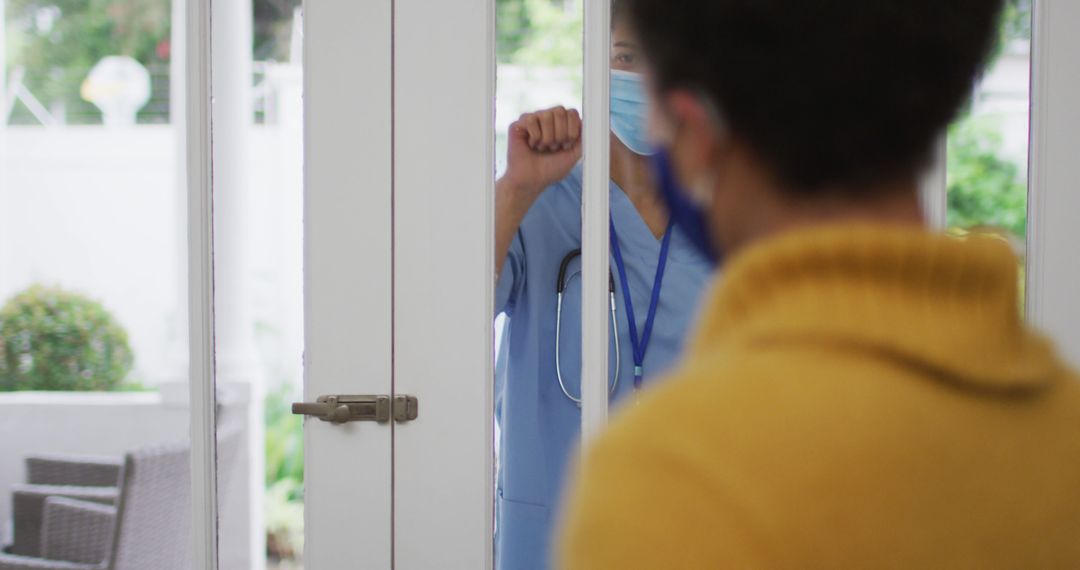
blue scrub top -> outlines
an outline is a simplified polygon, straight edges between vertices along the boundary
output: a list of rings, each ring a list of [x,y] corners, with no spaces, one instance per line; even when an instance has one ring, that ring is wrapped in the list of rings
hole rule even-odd
[[[567,178],[547,189],[529,210],[511,247],[496,288],[496,311],[508,316],[496,368],[496,416],[501,432],[497,498],[496,548],[497,566],[500,570],[548,569],[548,555],[561,490],[580,434],[581,410],[560,390],[555,369],[556,286],[560,264],[568,252],[581,247],[581,218],[582,170],[579,164]],[[698,302],[711,276],[711,267],[675,226],[654,326],[644,361],[644,389],[673,363],[696,319]],[[611,213],[619,236],[638,327],[644,327],[661,246],[626,195],[612,182],[610,195]],[[570,394],[580,399],[581,283],[580,257],[567,269],[560,354],[564,381]],[[620,376],[613,402],[633,400],[633,356],[624,300],[613,260],[621,357]],[[614,350],[612,341],[610,370],[614,373]]]

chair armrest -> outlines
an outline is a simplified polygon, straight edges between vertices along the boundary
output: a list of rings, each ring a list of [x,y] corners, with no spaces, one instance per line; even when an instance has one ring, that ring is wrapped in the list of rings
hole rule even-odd
[[[77,499],[108,505],[115,505],[118,497],[118,489],[114,487],[93,487],[34,485],[14,485],[12,495],[13,526],[11,554],[35,557],[41,556],[42,525],[44,521],[45,500],[53,496]]]
[[[114,487],[120,485],[120,474],[123,463],[120,458],[39,455],[27,457],[25,461],[27,483],[32,484],[53,485],[102,486]]]
[[[53,561],[36,558],[0,553],[0,570],[100,570],[102,565],[83,564],[59,561]]]
[[[116,507],[63,497],[53,496],[46,499],[42,529],[43,538],[41,543],[42,557],[51,560],[91,564],[98,564],[105,561],[110,552],[116,527],[117,513]]]

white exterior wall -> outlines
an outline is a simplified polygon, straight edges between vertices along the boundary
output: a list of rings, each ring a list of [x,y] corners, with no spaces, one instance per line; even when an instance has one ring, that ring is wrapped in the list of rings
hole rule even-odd
[[[0,304],[32,283],[45,283],[79,291],[103,302],[127,330],[137,359],[134,379],[151,386],[175,379],[177,355],[168,352],[187,349],[177,321],[187,315],[180,303],[187,282],[176,256],[184,212],[175,197],[175,137],[168,126],[141,126],[129,129],[8,127],[6,156],[0,156]],[[301,334],[300,249],[300,134],[273,127],[259,127],[252,135],[251,197],[247,211],[256,238],[251,249],[251,292],[256,330],[265,350],[260,350],[266,378],[299,382]]]

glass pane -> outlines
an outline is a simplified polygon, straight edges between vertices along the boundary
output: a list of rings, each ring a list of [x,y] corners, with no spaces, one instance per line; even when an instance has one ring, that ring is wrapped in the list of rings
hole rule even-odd
[[[610,83],[611,167],[610,219],[611,225],[611,265],[615,310],[612,315],[619,342],[613,346],[618,355],[610,372],[618,374],[618,385],[613,391],[612,408],[634,400],[661,379],[680,351],[694,319],[699,299],[712,274],[712,267],[674,223],[660,194],[655,168],[657,150],[647,133],[648,94],[642,76],[644,66],[638,41],[624,21],[620,7],[625,4],[616,0],[612,5]]]
[[[213,2],[214,31],[215,273],[218,392],[220,568],[295,570],[303,568],[304,470],[302,417],[291,415],[290,403],[301,400],[303,333],[302,259],[303,141],[302,80],[302,16],[300,0],[256,0],[252,2]]]
[[[579,1],[501,0],[498,4],[497,181],[496,229],[513,239],[497,281],[496,362],[496,560],[500,568],[545,567],[558,504],[580,435],[581,355],[581,203],[580,124],[574,114],[581,109],[583,4]],[[628,403],[658,382],[681,348],[711,269],[677,228],[671,227],[652,172],[652,147],[645,134],[646,101],[636,40],[620,18],[619,2],[613,2],[610,194],[612,236],[610,345],[608,382],[613,410]],[[522,188],[537,190],[520,224],[508,202]],[[664,276],[655,296],[656,310],[647,344],[643,336],[658,274]],[[539,177],[541,184],[521,183]]]
[[[547,550],[536,546],[547,542],[552,517],[536,517],[554,507],[565,468],[580,429],[580,409],[573,400],[580,397],[581,298],[580,257],[571,254],[580,249],[581,219],[580,113],[582,97],[582,3],[578,0],[497,0],[496,187],[496,297],[495,346],[496,564],[498,568],[546,567]],[[561,264],[565,266],[560,309],[556,308],[556,282]],[[553,127],[555,119],[562,122],[557,142]],[[574,114],[578,115],[573,136],[568,129]]]
[[[5,552],[38,558],[78,547],[82,561],[100,563],[113,556],[112,542],[72,521],[103,503],[119,508],[101,523],[115,530],[119,565],[139,559],[144,567],[175,568],[190,556],[190,465],[186,311],[187,226],[183,150],[185,124],[173,114],[182,82],[170,81],[183,73],[171,58],[174,32],[169,2],[132,1],[8,0],[0,3],[0,102],[0,156],[0,534]]]
[[[1000,28],[1000,41],[986,74],[976,87],[968,111],[950,127],[948,137],[947,181],[948,201],[947,219],[950,232],[961,235],[972,232],[990,232],[1007,239],[1022,257],[1026,238],[1029,113],[1029,88],[1031,61],[1031,0],[1008,0]]]

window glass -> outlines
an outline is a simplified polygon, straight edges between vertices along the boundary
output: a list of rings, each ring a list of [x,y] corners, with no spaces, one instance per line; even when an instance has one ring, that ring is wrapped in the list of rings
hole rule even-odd
[[[176,35],[170,2],[142,0],[0,0],[0,558],[13,554],[42,559],[44,542],[70,553],[77,546],[87,550],[85,561],[111,566],[112,544],[94,540],[107,535],[79,526],[104,503],[119,507],[109,520],[122,550],[148,567],[172,567],[190,557],[190,458],[188,389],[186,188],[183,157],[185,126],[174,111],[182,100],[182,83],[172,81],[184,72],[173,57]],[[76,525],[59,535],[54,520]],[[73,501],[47,501],[49,497],[67,497]]]
[[[947,221],[950,232],[958,235],[989,232],[1009,241],[1020,256],[1024,254],[1027,218],[1027,192],[1031,51],[1031,0],[1008,0],[1000,28],[1000,39],[985,75],[975,88],[968,108],[950,128],[948,134],[947,181]]]

